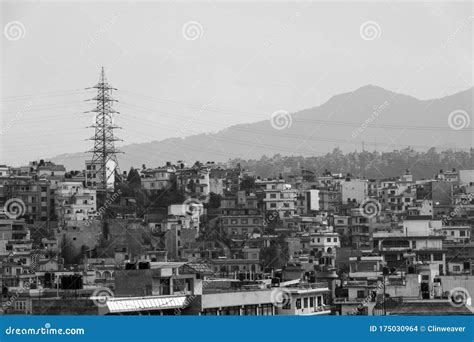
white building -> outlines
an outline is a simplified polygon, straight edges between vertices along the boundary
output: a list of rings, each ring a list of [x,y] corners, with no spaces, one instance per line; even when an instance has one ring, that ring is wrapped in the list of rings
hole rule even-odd
[[[100,185],[103,176],[101,170],[99,173],[100,167],[100,163],[94,163],[90,160],[87,160],[86,163],[86,175],[85,173],[86,185],[87,187],[94,188]],[[106,170],[107,184],[107,188],[111,189],[114,187],[115,177],[115,173],[116,165],[112,160],[107,163]]]
[[[79,221],[91,219],[95,217],[97,213],[96,210],[96,190],[84,188],[81,182],[59,182],[55,191],[55,202],[56,214],[60,220],[71,221]]]
[[[278,212],[281,219],[285,217],[289,217],[295,214],[297,205],[297,197],[298,191],[292,189],[290,184],[286,184],[284,180],[280,179],[278,180],[274,180],[262,181],[265,185],[264,193],[266,194],[264,199],[266,212]]]
[[[0,165],[0,177],[5,177],[10,175],[10,168],[8,166],[4,165]]]
[[[445,241],[449,243],[465,243],[469,242],[470,238],[470,230],[471,230],[470,226],[443,226],[442,229],[446,239]]]
[[[317,232],[311,234],[310,246],[315,250],[324,252],[329,253],[334,253],[336,248],[340,247],[340,241],[339,234],[334,232]]]
[[[354,200],[358,203],[363,202],[368,196],[368,181],[363,179],[346,179],[342,184],[342,203],[345,204]]]
[[[159,190],[167,189],[171,186],[175,171],[175,168],[171,166],[166,166],[166,167],[151,169],[141,170],[141,184],[142,188],[146,190],[151,192]]]
[[[474,184],[474,170],[459,170],[459,185],[462,186],[468,186]]]

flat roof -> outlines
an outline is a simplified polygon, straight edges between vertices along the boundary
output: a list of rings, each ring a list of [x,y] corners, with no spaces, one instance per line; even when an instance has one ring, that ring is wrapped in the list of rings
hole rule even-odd
[[[110,313],[135,312],[140,311],[160,310],[171,309],[184,308],[186,303],[186,296],[148,296],[146,297],[116,298],[109,298],[106,303],[108,309]]]

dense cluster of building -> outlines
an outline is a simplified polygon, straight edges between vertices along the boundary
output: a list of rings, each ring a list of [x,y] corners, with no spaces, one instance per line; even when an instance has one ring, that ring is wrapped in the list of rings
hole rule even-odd
[[[41,160],[22,167],[0,166],[0,252],[2,297],[1,310],[2,314],[101,314],[188,315],[383,315],[473,314],[470,295],[474,294],[474,244],[471,239],[474,225],[474,170],[439,171],[430,179],[416,180],[408,171],[396,178],[369,179],[327,171],[321,174],[302,169],[296,174],[283,173],[272,179],[264,179],[236,165],[228,166],[197,162],[190,166],[181,161],[154,168],[141,167],[117,177],[104,199],[100,197],[94,181],[94,166],[89,163],[83,171],[67,171],[64,166]]]

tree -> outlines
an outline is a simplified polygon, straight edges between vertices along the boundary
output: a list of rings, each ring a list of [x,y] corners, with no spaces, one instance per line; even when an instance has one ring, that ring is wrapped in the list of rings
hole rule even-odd
[[[137,190],[135,189],[140,189],[141,185],[141,179],[139,173],[132,166],[127,177],[127,182],[132,189]]]
[[[64,234],[61,241],[61,256],[64,260],[64,264],[69,265],[74,264],[77,258],[77,253],[75,248],[71,241],[66,237],[66,234]]]
[[[255,188],[255,180],[253,177],[249,177],[248,176],[244,177],[240,184],[240,190],[245,190],[249,191]]]
[[[207,205],[208,208],[211,209],[216,209],[220,207],[220,203],[222,198],[222,196],[211,192],[209,195],[209,201]]]

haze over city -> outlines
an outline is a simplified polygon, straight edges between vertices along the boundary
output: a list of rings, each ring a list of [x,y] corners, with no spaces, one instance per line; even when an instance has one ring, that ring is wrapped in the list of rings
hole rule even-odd
[[[128,2],[2,3],[2,26],[12,21],[20,21],[24,27],[21,39],[9,40],[3,34],[1,97],[2,128],[0,158],[3,162],[18,165],[45,155],[51,157],[65,153],[89,151],[92,131],[84,128],[92,124],[94,115],[82,113],[92,108],[92,103],[83,101],[95,96],[94,91],[83,89],[97,83],[100,66],[105,66],[108,81],[119,90],[113,94],[120,102],[114,107],[122,113],[116,116],[115,123],[124,128],[116,134],[125,141],[117,146],[218,131],[231,125],[267,120],[277,111],[293,112],[321,105],[333,96],[349,92],[370,84],[423,100],[441,98],[472,87],[472,2],[384,2],[380,3],[318,2],[273,3],[185,2]],[[374,22],[375,37],[362,37],[362,24]],[[338,131],[333,126],[329,136]]]

